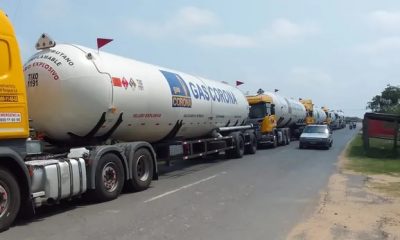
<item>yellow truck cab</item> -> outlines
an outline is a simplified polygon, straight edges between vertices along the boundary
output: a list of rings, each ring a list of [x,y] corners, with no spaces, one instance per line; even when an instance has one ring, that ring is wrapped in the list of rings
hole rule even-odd
[[[256,129],[256,135],[257,143],[259,147],[266,146],[270,146],[275,147],[279,145],[285,145],[289,144],[290,140],[290,128],[278,128],[278,124],[276,115],[275,110],[275,105],[272,97],[266,94],[261,93],[253,96],[246,96],[248,103],[250,107],[249,116],[248,122],[254,125]]]
[[[261,133],[265,133],[272,132],[275,127],[276,129],[277,123],[276,125],[275,110],[275,106],[271,97],[270,96],[261,94],[262,95],[252,96],[247,96],[247,100],[250,106],[250,111],[249,118],[255,120],[259,123],[259,130]]]
[[[329,126],[330,127],[332,119],[331,120],[331,115],[328,108],[326,107],[322,107],[322,109],[325,113],[326,115],[326,119],[324,123],[325,124]]]
[[[22,63],[15,33],[11,24],[6,14],[0,9],[0,109],[0,231],[7,229],[16,217],[21,206],[30,205],[30,179],[28,171],[23,159],[26,152],[26,140],[29,134],[29,126],[27,106],[27,98]]]
[[[315,122],[315,120],[313,116],[313,112],[314,104],[313,104],[311,99],[301,99],[300,101],[304,106],[306,110],[307,114],[305,121],[306,125],[314,124]]]

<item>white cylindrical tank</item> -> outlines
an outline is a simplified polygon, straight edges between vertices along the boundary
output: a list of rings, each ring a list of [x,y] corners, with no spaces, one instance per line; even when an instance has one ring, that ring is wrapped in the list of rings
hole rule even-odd
[[[332,110],[330,111],[329,112],[329,113],[331,117],[331,124],[332,128],[338,128],[340,124],[340,118],[338,112],[336,110]]]
[[[323,111],[323,109],[314,106],[313,109],[313,115],[315,122],[315,124],[323,124],[327,117],[325,111]]]
[[[277,94],[269,92],[263,93],[271,97],[275,106],[275,114],[277,122],[277,127],[288,127],[294,124],[300,124],[304,123],[306,115],[306,110],[303,104],[296,100],[284,97]]]
[[[50,138],[61,141],[72,140],[71,136],[90,137],[106,137],[111,134],[111,138],[126,141],[144,141],[155,142],[171,137],[193,138],[207,135],[214,129],[219,127],[236,126],[243,124],[248,115],[248,104],[244,95],[236,88],[221,82],[212,81],[177,71],[133,60],[103,52],[76,45],[60,44],[52,48],[42,50],[29,59],[24,68],[27,86],[29,109],[33,127]]]

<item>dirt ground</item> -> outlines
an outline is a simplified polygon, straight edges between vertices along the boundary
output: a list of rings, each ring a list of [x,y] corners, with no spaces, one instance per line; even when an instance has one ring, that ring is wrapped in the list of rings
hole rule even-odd
[[[303,222],[299,223],[290,233],[287,239],[294,240],[334,240],[338,239],[353,240],[379,240],[383,239],[394,240],[400,240],[400,175],[365,175],[345,170],[343,167],[348,161],[342,153],[338,165],[338,173],[331,176],[326,190],[321,195],[319,205],[311,217]]]

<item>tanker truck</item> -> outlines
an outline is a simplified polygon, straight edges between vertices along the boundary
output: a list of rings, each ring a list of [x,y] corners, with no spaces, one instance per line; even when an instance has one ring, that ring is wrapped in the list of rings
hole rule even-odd
[[[345,127],[346,126],[345,119],[343,111],[339,110],[331,110],[332,122],[332,129],[341,129]]]
[[[305,121],[306,125],[315,124],[326,124],[327,116],[323,108],[319,108],[314,105],[311,99],[300,99],[299,101],[303,104],[307,112]]]
[[[4,13],[0,10],[0,57],[1,61],[0,76],[0,144],[0,230],[7,229],[19,213],[33,214],[36,206],[57,203],[63,199],[73,199],[89,192],[95,201],[107,201],[117,198],[124,186],[133,191],[147,190],[152,180],[158,179],[157,160],[201,158],[211,155],[224,154],[228,157],[239,158],[245,153],[255,154],[257,146],[255,133],[251,125],[247,124],[248,106],[245,96],[237,89],[229,85],[165,68],[152,65],[72,44],[58,44],[43,33],[35,47],[40,50],[26,62],[23,69],[13,27]]]
[[[253,124],[256,128],[256,137],[259,146],[270,146],[275,147],[279,145],[285,145],[289,144],[292,138],[298,138],[300,135],[305,125],[306,114],[306,110],[303,104],[295,100],[281,96],[275,93],[265,92],[260,89],[257,95],[251,95],[246,97],[250,106],[250,110],[248,123]]]
[[[322,110],[325,112],[326,118],[324,122],[324,124],[329,125],[327,126],[331,126],[332,119],[331,118],[331,114],[329,113],[329,109],[325,106],[321,108],[323,109]]]

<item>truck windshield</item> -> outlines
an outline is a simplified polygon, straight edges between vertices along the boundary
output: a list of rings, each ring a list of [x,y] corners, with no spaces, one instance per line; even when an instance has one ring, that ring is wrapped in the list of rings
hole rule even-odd
[[[257,103],[259,104],[252,105],[250,106],[249,117],[251,119],[259,118],[263,118],[265,117],[267,113],[266,104],[264,103]]]
[[[328,133],[329,131],[327,127],[325,126],[307,126],[304,130],[303,132],[306,133]]]

